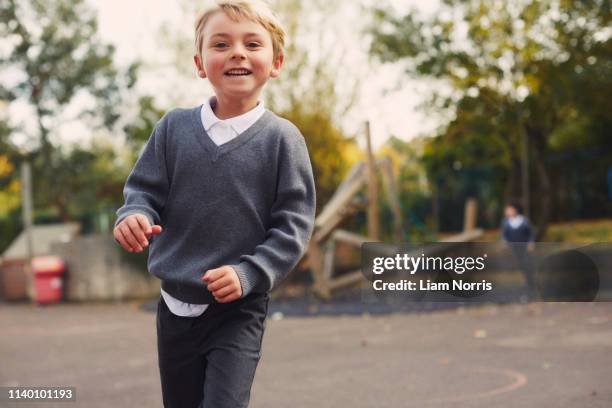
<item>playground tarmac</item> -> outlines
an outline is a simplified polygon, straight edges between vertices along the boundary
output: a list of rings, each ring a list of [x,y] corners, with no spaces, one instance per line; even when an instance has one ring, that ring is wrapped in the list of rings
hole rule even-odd
[[[371,314],[280,318],[278,313],[268,320],[261,360],[252,391],[251,407],[528,407],[612,407],[612,303],[527,304],[486,305],[450,310],[396,314]],[[76,386],[76,403],[0,403],[1,407],[162,407],[156,354],[155,313],[142,308],[140,303],[66,305],[38,307],[32,305],[0,305],[0,386]]]

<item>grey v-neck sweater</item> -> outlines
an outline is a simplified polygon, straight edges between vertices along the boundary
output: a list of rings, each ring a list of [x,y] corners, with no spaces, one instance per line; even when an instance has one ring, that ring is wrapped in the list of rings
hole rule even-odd
[[[236,270],[245,296],[251,292],[266,292],[276,286],[297,263],[305,251],[313,230],[315,210],[315,189],[312,169],[304,138],[294,124],[268,110],[248,129],[228,142],[217,147],[203,127],[200,118],[201,105],[191,109],[175,109],[165,114],[157,124],[127,180],[123,191],[125,203],[118,211],[116,225],[129,215],[137,213],[145,214],[150,222],[164,227],[162,233],[150,238],[148,265],[149,272],[162,280],[162,288],[176,298],[189,303],[213,303],[214,299],[201,279],[208,269],[229,265]]]

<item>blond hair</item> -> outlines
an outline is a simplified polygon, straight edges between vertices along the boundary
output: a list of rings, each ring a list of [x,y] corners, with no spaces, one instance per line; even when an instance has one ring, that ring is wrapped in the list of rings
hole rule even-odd
[[[273,59],[276,60],[283,51],[285,43],[285,32],[278,20],[267,4],[259,0],[217,0],[215,4],[208,7],[200,13],[195,24],[195,44],[198,55],[201,55],[204,38],[204,27],[211,16],[218,11],[224,12],[228,17],[234,21],[238,21],[242,18],[258,23],[264,27],[270,34],[272,40],[273,50]]]

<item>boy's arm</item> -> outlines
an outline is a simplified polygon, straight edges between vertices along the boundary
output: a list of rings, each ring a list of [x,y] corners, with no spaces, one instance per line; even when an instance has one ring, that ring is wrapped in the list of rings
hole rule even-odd
[[[509,238],[507,234],[507,221],[504,219],[502,222],[500,227],[501,231],[501,240],[507,242],[509,242]]]
[[[312,169],[306,145],[303,136],[297,131],[296,137],[286,138],[280,149],[279,156],[277,190],[276,198],[272,206],[270,216],[270,226],[267,232],[265,241],[256,247],[253,254],[248,254],[240,256],[240,263],[232,266],[238,275],[244,296],[251,292],[267,292],[276,286],[298,263],[305,251],[313,231],[316,206],[315,186]]]
[[[166,166],[165,147],[165,121],[163,117],[156,125],[136,163],[126,181],[123,191],[125,204],[116,211],[117,217],[115,227],[127,216],[138,213],[146,216],[152,226],[160,223],[160,215],[165,203],[169,186],[168,174]]]

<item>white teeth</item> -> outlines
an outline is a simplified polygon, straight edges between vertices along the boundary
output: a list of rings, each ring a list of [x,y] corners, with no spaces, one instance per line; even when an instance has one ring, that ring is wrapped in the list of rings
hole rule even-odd
[[[231,70],[225,73],[228,75],[246,75],[250,73],[248,70]]]

